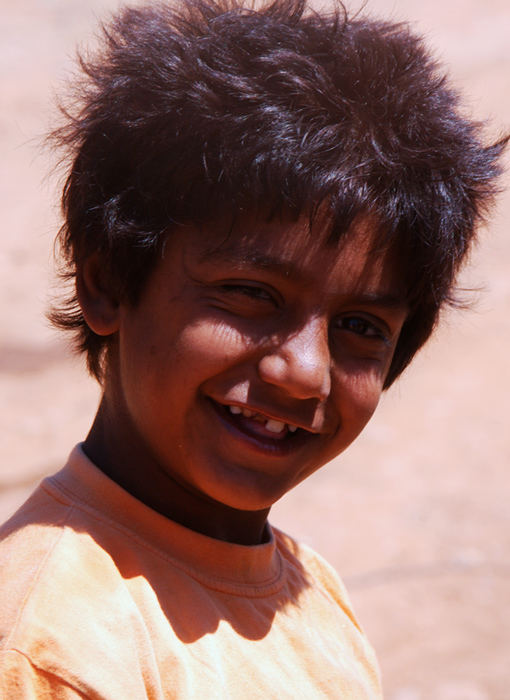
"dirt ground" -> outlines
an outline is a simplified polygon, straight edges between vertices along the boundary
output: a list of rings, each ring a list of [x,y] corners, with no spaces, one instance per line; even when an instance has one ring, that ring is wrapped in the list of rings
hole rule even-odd
[[[272,521],[315,547],[335,565],[346,581],[359,616],[379,654],[387,700],[508,700],[510,696],[510,427],[509,422],[510,358],[510,180],[507,174],[502,183],[506,188],[462,283],[479,289],[473,311],[448,313],[438,334],[388,395],[358,443],[275,506]],[[75,43],[89,40],[96,18],[116,4],[107,0],[0,0],[0,101],[0,192],[3,221],[0,250],[0,521],[6,518],[44,475],[60,467],[73,444],[84,437],[98,401],[98,388],[86,375],[81,362],[71,357],[63,340],[44,321],[44,311],[51,293],[52,242],[58,226],[57,181],[51,174],[51,159],[40,151],[39,141],[55,115],[51,97],[69,72]],[[467,95],[468,110],[479,119],[489,119],[487,139],[510,127],[510,5],[507,0],[428,0],[368,0],[371,13],[412,21],[450,68],[456,86]]]

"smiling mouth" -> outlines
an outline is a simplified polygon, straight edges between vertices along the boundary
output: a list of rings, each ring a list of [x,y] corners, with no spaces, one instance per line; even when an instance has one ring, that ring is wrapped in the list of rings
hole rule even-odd
[[[252,426],[257,432],[261,429],[265,435],[269,433],[271,437],[278,438],[282,438],[294,433],[298,430],[298,426],[293,424],[287,423],[273,419],[246,408],[242,408],[236,405],[229,405],[225,407],[231,415],[240,417],[237,420]]]
[[[297,446],[307,439],[315,437],[314,433],[300,427],[294,424],[281,421],[247,408],[236,405],[225,405],[213,401],[216,409],[221,412],[224,419],[240,433],[265,445],[284,448],[285,447]]]

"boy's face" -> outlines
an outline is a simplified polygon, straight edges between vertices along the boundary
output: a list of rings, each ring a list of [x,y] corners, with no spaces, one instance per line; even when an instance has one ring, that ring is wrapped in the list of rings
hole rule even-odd
[[[327,230],[318,220],[310,233],[307,216],[295,221],[260,221],[248,219],[231,230],[218,226],[205,231],[188,225],[170,235],[160,261],[137,307],[120,307],[118,326],[118,360],[109,385],[113,386],[118,415],[122,415],[159,468],[198,499],[206,498],[240,510],[268,509],[283,494],[345,449],[363,429],[376,407],[407,310],[394,260],[388,255],[369,259],[370,231],[368,224],[358,224],[339,245],[326,245]]]

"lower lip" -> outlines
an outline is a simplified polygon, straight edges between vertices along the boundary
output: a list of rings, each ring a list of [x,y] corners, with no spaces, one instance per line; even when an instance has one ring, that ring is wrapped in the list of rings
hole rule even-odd
[[[307,443],[317,438],[317,435],[300,429],[294,433],[288,433],[284,438],[278,437],[265,436],[255,432],[250,431],[248,427],[243,424],[237,415],[231,414],[227,407],[218,403],[211,399],[210,402],[215,412],[231,435],[258,452],[278,457],[279,456],[284,457],[297,452]]]

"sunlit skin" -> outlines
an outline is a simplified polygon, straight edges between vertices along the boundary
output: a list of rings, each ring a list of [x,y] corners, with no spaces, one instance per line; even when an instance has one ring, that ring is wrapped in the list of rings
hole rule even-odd
[[[371,229],[367,221],[356,224],[340,244],[328,244],[328,224],[318,217],[311,230],[308,216],[295,221],[246,219],[235,226],[181,227],[169,235],[161,258],[136,306],[118,304],[102,289],[100,267],[91,259],[81,269],[77,291],[88,324],[99,334],[113,337],[101,406],[83,449],[103,471],[144,503],[183,525],[216,538],[249,545],[263,541],[269,508],[284,494],[346,448],[363,429],[376,407],[408,307],[392,255],[369,256]]]

